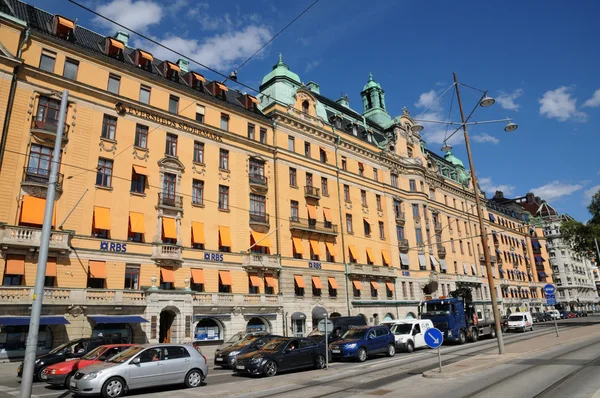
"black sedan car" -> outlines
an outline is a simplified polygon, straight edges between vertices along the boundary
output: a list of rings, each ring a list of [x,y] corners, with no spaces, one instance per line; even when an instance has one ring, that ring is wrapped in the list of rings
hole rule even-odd
[[[281,337],[283,336],[270,335],[262,336],[250,335],[228,347],[221,349],[217,349],[215,352],[214,361],[214,365],[226,368],[235,366],[237,356],[241,355],[261,349],[265,344],[274,338]]]
[[[281,372],[304,368],[311,368],[322,369],[326,367],[325,346],[307,338],[278,337],[271,340],[263,346],[260,350],[237,356],[236,364],[233,372],[272,377]]]

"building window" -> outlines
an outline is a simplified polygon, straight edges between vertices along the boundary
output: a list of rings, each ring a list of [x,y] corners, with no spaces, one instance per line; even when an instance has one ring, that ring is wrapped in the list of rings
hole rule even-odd
[[[258,217],[262,219],[266,219],[266,197],[261,195],[250,194],[250,214]]]
[[[108,84],[108,91],[115,94],[119,94],[120,86],[120,77],[112,74],[109,75]]]
[[[378,170],[375,168],[373,168],[373,179],[376,181],[378,181]]]
[[[294,200],[293,199],[290,203],[291,208],[290,209],[290,217],[292,221],[298,221],[299,219],[299,202]]]
[[[168,155],[173,156],[177,156],[177,146],[178,136],[174,134],[171,134],[167,133],[166,138],[166,145],[165,154]]]
[[[295,296],[302,297],[303,297],[305,293],[304,291],[304,287],[300,287],[295,279],[294,284],[294,288]],[[302,278],[301,275],[300,278]]]
[[[194,148],[193,161],[196,163],[204,164],[204,143],[196,141],[194,143]]]
[[[418,182],[420,183],[420,192],[425,192],[424,184],[423,181]]]
[[[292,136],[288,136],[288,150],[294,152],[295,152],[295,138]]]
[[[460,254],[463,255],[464,255],[463,241],[461,240],[459,240],[459,244]]]
[[[99,278],[94,278],[90,276],[89,271],[88,273],[87,284],[87,288],[94,289],[104,289],[105,287],[105,279]]]
[[[405,239],[404,228],[403,226],[397,226],[396,228],[397,234],[397,238],[399,242],[404,240]]]
[[[290,166],[289,171],[289,185],[295,187],[297,187],[297,173],[295,168],[291,168]]]
[[[100,186],[109,187],[111,186],[112,180],[113,161],[108,159],[100,158],[99,157],[97,169],[96,185]]]
[[[369,221],[363,220],[363,224],[364,232],[365,237],[370,237],[371,233],[371,229]]]
[[[52,156],[52,148],[33,144],[31,146],[28,164],[27,173],[45,177],[49,176],[50,167]]]
[[[409,287],[410,297],[413,298],[414,298],[414,286],[413,282],[409,282]]]
[[[333,253],[329,250],[329,247],[326,242],[326,261],[329,262],[335,262],[335,257]]]
[[[193,180],[192,189],[192,203],[198,205],[202,205],[203,203],[204,191],[204,181],[195,179]]]
[[[253,140],[255,140],[255,127],[254,125],[249,123],[247,129],[247,135],[248,139]]]
[[[307,171],[305,179],[306,181],[306,186],[308,187],[312,187],[313,185],[313,177],[312,173],[308,173]]]
[[[413,156],[413,151],[411,147],[407,147],[407,153],[408,157],[412,158]]]
[[[394,174],[391,174],[391,184],[392,186],[397,188],[398,186],[398,175]]]
[[[101,137],[107,139],[111,140],[115,140],[117,122],[117,118],[109,115],[105,114],[103,118],[103,122],[102,126]]]
[[[376,195],[376,206],[378,211],[382,211],[382,206],[381,197],[380,195]]]
[[[179,102],[179,98],[175,96],[171,95],[170,94],[169,103],[169,112],[174,114],[178,114]]]
[[[205,288],[203,283],[195,283],[193,280],[191,284],[190,283],[190,288],[192,291],[199,292],[205,292]]]
[[[381,221],[378,222],[379,230],[380,239],[385,239],[384,223]]]
[[[331,283],[328,283],[329,296],[332,297],[337,297],[337,289],[332,286]]]
[[[169,173],[165,173],[163,180],[163,191],[164,199],[168,199],[169,204],[170,202],[175,200],[176,184],[177,176],[173,174]]]
[[[309,102],[306,100],[302,102],[302,112],[307,113],[308,113],[309,109]]]
[[[358,168],[359,174],[360,176],[364,176],[364,166],[363,164],[359,162],[358,164]]]
[[[366,192],[365,190],[361,190],[361,203],[363,207],[368,207],[367,203]]]
[[[435,201],[435,191],[434,189],[430,189],[429,191],[429,195],[430,199]]]
[[[348,185],[344,185],[343,188],[344,194],[344,198],[345,202],[351,202],[350,195],[349,187]]]
[[[305,156],[310,157],[311,157],[311,146],[309,142],[305,142],[304,144],[304,148]]]
[[[326,177],[322,177],[321,180],[321,193],[325,196],[329,195],[328,194],[328,181]]]
[[[220,127],[222,130],[229,131],[229,116],[226,114],[221,113],[220,123]]]
[[[415,180],[411,179],[409,181],[409,190],[414,192],[418,189],[416,189],[416,184]]]
[[[219,293],[231,293],[231,286],[228,284],[224,284],[220,276],[219,278],[218,289]]]
[[[322,148],[320,148],[319,153],[320,157],[320,161],[323,163],[327,163],[327,155],[326,151]]]
[[[219,168],[223,170],[229,170],[229,151],[224,149],[220,149],[219,156]]]
[[[229,208],[228,204],[229,194],[229,187],[227,186],[219,185],[219,196],[218,205],[220,210],[228,210]]]
[[[131,192],[140,193],[144,194],[143,193],[145,192],[146,182],[146,177],[145,175],[136,173],[135,168],[134,168],[132,172],[131,185]]]
[[[353,297],[358,298],[362,297],[361,296],[361,292],[360,289],[357,288],[353,280]]]
[[[393,200],[393,205],[395,216],[396,220],[397,219],[401,218],[402,214],[402,203],[400,200],[396,199]]]
[[[148,131],[149,133],[148,127],[143,125],[137,124],[136,126],[135,143],[134,145],[139,148],[147,149],[147,143]]]
[[[139,97],[139,102],[146,104],[150,104],[150,100],[151,88],[147,86],[142,85],[140,86]],[[110,81],[109,83],[109,88],[110,86]]]
[[[347,171],[347,159],[344,157],[342,157],[341,160],[342,170]]]
[[[322,289],[317,287],[315,284],[314,280],[312,283],[312,293],[314,297],[320,297],[322,293],[321,291]]]
[[[253,284],[250,276],[248,276],[249,295],[250,294],[260,294],[260,291],[258,286],[254,286]],[[256,274],[252,276],[254,276],[258,277]]]
[[[56,58],[56,54],[46,50],[42,50],[42,53],[40,61],[40,69],[52,73],[54,73],[55,64]]]
[[[264,144],[268,143],[267,142],[267,130],[264,128],[260,128],[259,137],[260,142]]]
[[[352,234],[353,234],[352,216],[351,214],[346,214],[346,223],[347,233]]]
[[[67,58],[66,59],[64,64],[63,77],[64,77],[68,79],[75,80],[76,80],[77,76],[78,69],[79,63],[78,61]],[[117,93],[118,95],[118,90]]]
[[[124,285],[124,289],[129,290],[139,290],[140,286],[139,284],[140,276],[140,265],[126,265]]]
[[[468,254],[470,257],[472,254],[471,246],[470,242],[467,242]]]
[[[370,285],[371,297],[375,298],[378,297],[378,290],[374,287],[372,283]]]
[[[22,285],[23,275],[18,275],[8,274],[4,273],[3,281],[2,285],[5,286],[20,286]]]
[[[415,231],[416,239],[416,243],[419,244],[423,244],[423,237],[421,228],[416,228]]]
[[[412,209],[413,217],[416,219],[420,218],[419,208],[418,204],[412,204]]]

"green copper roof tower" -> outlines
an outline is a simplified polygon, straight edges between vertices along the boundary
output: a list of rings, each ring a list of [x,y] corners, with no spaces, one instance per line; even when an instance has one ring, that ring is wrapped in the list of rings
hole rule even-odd
[[[385,92],[378,83],[374,81],[372,73],[369,73],[369,80],[361,93],[365,118],[385,128],[389,126],[392,122],[392,119],[386,111],[385,100]]]

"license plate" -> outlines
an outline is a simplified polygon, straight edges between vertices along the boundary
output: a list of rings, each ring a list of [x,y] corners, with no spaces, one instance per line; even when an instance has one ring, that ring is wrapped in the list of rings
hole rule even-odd
[[[70,381],[70,387],[71,387],[75,388],[76,386],[76,381]]]
[[[246,367],[242,365],[238,365],[237,364],[236,369],[240,370],[244,370],[245,368]]]
[[[221,358],[217,357],[216,360],[217,361],[223,361],[223,358]]]
[[[335,349],[337,350],[332,350],[332,353],[339,353],[342,351]]]

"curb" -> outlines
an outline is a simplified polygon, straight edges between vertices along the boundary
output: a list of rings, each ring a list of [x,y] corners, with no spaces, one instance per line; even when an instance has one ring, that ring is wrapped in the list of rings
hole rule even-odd
[[[439,372],[439,370],[431,370],[423,373],[423,377],[439,379],[444,379],[453,378],[476,372],[498,365],[523,356],[546,350],[550,347],[543,347],[535,350],[512,354],[505,354],[501,356],[497,354],[492,354],[497,357],[497,359],[478,366],[469,367],[468,369],[460,370],[452,372]],[[593,337],[600,336],[600,332],[589,335],[583,336],[554,345],[550,348],[553,348],[573,343]],[[482,354],[476,357],[482,357],[489,354]],[[459,364],[464,361],[460,361],[455,364]],[[473,359],[463,360],[466,361]]]

